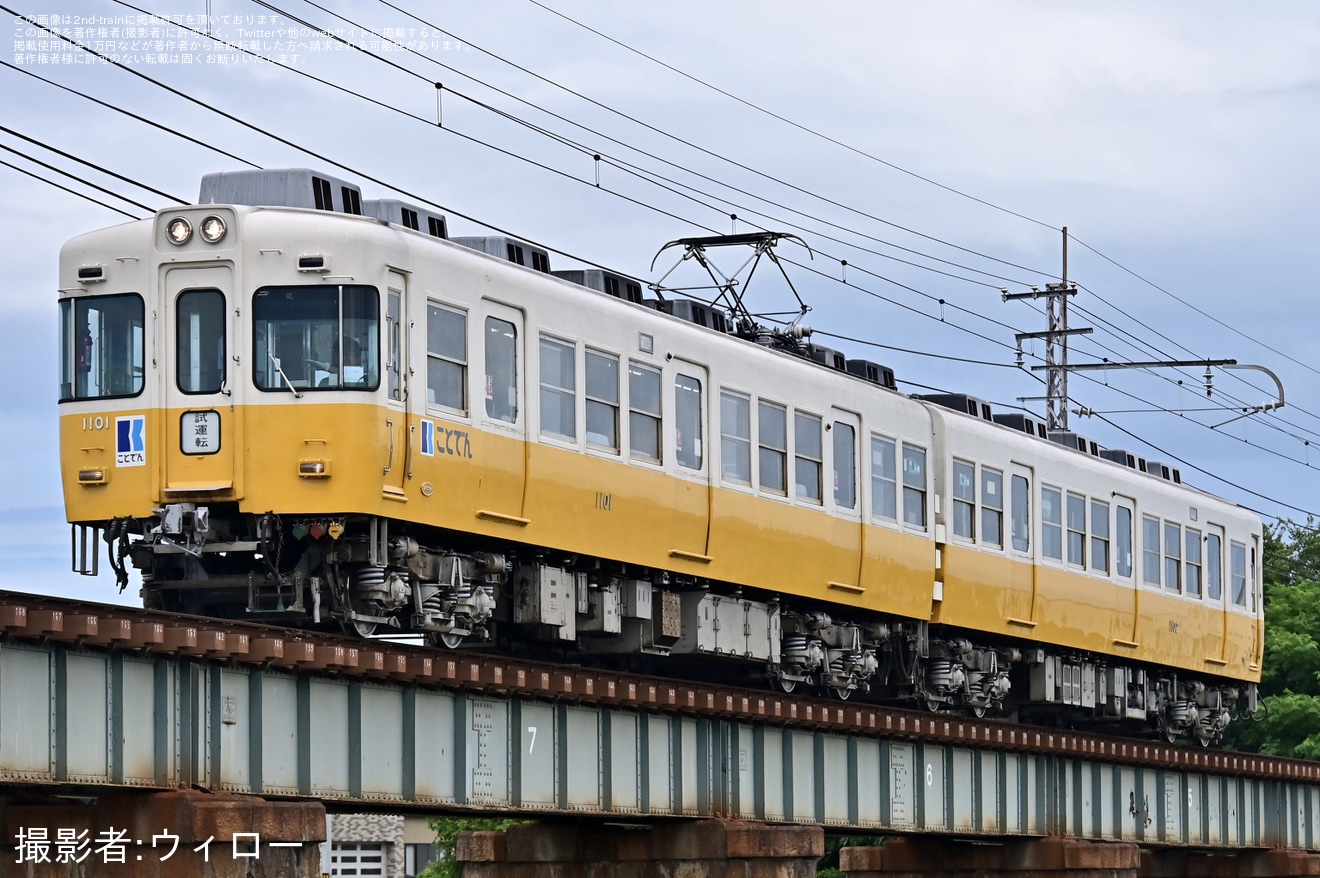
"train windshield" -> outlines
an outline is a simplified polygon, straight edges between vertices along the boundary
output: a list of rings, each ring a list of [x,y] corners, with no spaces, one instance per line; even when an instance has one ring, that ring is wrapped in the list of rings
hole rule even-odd
[[[268,391],[315,390],[375,390],[379,385],[379,293],[374,287],[359,285],[332,286],[281,286],[260,288],[254,296],[254,380],[259,389]]]
[[[60,401],[136,396],[142,392],[144,384],[144,307],[142,297],[134,294],[63,299],[60,303],[61,372]]]

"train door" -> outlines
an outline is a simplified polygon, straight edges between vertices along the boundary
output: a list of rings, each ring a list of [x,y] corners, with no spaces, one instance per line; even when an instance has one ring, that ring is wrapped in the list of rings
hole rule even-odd
[[[162,456],[165,500],[185,494],[208,494],[239,498],[238,480],[241,440],[241,382],[233,380],[234,355],[238,348],[237,324],[229,319],[234,310],[232,272],[228,266],[168,269],[164,279],[164,304],[160,327],[154,336],[168,353],[161,381],[164,413]],[[147,465],[153,465],[147,445]]]
[[[473,351],[474,358],[480,356],[484,364],[483,383],[473,404],[483,434],[479,450],[481,478],[475,513],[479,519],[520,527],[529,524],[525,514],[525,487],[527,475],[527,460],[525,388],[525,321],[523,311],[483,299],[482,313],[473,318],[481,321],[479,349]]]
[[[1227,545],[1224,539],[1225,530],[1223,526],[1211,523],[1205,527],[1202,556],[1203,560],[1204,599],[1210,615],[1215,621],[1205,631],[1206,642],[1204,656],[1205,661],[1211,665],[1222,667],[1227,664],[1226,652],[1230,618],[1224,578],[1224,555]]]
[[[705,366],[676,358],[667,372],[674,405],[672,444],[674,451],[674,497],[672,516],[670,556],[705,563],[709,562],[709,531],[711,495],[710,464],[706,440],[709,433],[706,401],[709,395],[708,374]]]
[[[861,508],[859,454],[860,420],[857,414],[832,408],[826,428],[826,447],[830,455],[830,463],[825,478],[825,492],[833,498],[834,514],[831,518],[831,541],[833,555],[826,582],[844,586],[843,592],[848,594],[849,588],[861,589],[861,569],[864,547],[865,528]]]
[[[1032,512],[1037,489],[1032,469],[1014,462],[1007,473],[1007,518],[1006,549],[1010,560],[1009,585],[1004,617],[1010,623],[1034,628],[1038,585],[1037,547],[1033,538],[1037,532]]]
[[[411,475],[412,448],[414,441],[409,421],[411,372],[409,354],[410,323],[408,319],[407,296],[408,277],[400,271],[391,270],[388,275],[382,342],[387,403],[385,416],[385,429],[388,435],[388,451],[384,469],[383,493],[387,497],[406,499],[406,484]]]
[[[1111,638],[1114,644],[1135,649],[1138,637],[1138,622],[1141,610],[1141,587],[1139,583],[1135,554],[1137,517],[1135,499],[1116,493],[1113,497],[1113,576],[1116,586],[1113,590],[1114,604],[1111,619]]]

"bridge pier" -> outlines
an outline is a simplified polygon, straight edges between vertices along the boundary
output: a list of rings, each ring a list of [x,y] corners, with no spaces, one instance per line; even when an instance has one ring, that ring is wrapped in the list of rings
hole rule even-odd
[[[1320,875],[1320,854],[1291,850],[1248,850],[1233,852],[1214,853],[1167,849],[1144,852],[1138,878],[1286,878],[1290,876]]]
[[[459,836],[455,858],[465,863],[464,878],[725,878],[814,878],[817,860],[824,854],[824,832],[820,826],[777,826],[745,821],[716,819],[677,823],[667,823],[639,829],[581,827],[568,823],[530,823],[512,827],[506,832],[465,832]]]
[[[1096,842],[1055,837],[1014,840],[1001,843],[979,844],[932,837],[912,838],[890,838],[883,846],[843,848],[840,852],[840,869],[851,878],[987,878],[1108,878],[1138,878],[1143,857],[1137,844]]]
[[[321,878],[319,842],[325,841],[325,810],[320,802],[272,802],[253,796],[185,791],[151,793],[117,792],[100,796],[97,800],[0,798],[0,811],[8,841],[0,850],[0,878],[185,878],[244,878],[256,875],[272,878]]]

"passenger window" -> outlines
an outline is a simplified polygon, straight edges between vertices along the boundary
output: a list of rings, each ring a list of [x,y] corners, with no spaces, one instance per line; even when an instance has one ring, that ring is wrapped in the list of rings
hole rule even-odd
[[[1030,515],[1029,511],[1030,493],[1030,486],[1027,478],[1019,475],[1013,475],[1011,480],[1012,488],[1011,508],[1012,520],[1012,545],[1015,550],[1027,553],[1030,549]]]
[[[852,425],[837,421],[833,424],[833,457],[834,501],[837,508],[856,509],[856,460],[855,431]]]
[[[1090,505],[1091,517],[1091,557],[1090,562],[1092,570],[1108,574],[1110,567],[1110,533],[1109,504],[1100,501],[1092,500]]]
[[[618,452],[619,448],[619,360],[616,356],[587,349],[585,357],[586,373],[586,438],[589,445]]]
[[[696,378],[680,374],[675,378],[675,423],[676,459],[681,466],[689,469],[701,470],[703,461],[702,408],[702,391],[701,382]]]
[[[176,338],[177,342],[177,385],[184,394],[218,393],[225,383],[226,367],[225,299],[218,289],[186,291],[178,296],[177,303]]]
[[[758,406],[759,480],[762,489],[783,495],[787,493],[787,474],[786,470],[787,450],[787,438],[786,411],[784,407],[761,401]]]
[[[953,535],[970,540],[974,538],[975,478],[974,464],[953,460],[952,504]]]
[[[459,310],[428,302],[427,341],[427,385],[428,403],[465,413],[467,409],[467,357],[466,314]]]
[[[1244,544],[1231,541],[1230,548],[1230,568],[1232,603],[1238,606],[1247,607],[1247,581],[1246,548]]]
[[[1130,509],[1119,505],[1115,510],[1117,550],[1116,555],[1116,571],[1120,577],[1131,578],[1133,571],[1132,547],[1133,549],[1132,513]]]
[[[1079,495],[1068,493],[1067,498],[1067,559],[1069,564],[1085,567],[1086,502],[1085,498]]]
[[[801,413],[795,413],[795,491],[797,497],[816,503],[822,503],[822,455],[821,418]]]
[[[1043,486],[1041,492],[1042,538],[1042,554],[1046,557],[1061,561],[1063,557],[1062,552],[1062,493],[1057,489]]]
[[[999,471],[983,468],[981,483],[982,490],[981,537],[983,543],[1003,548],[1002,524],[1003,519],[1002,475]]]
[[[1185,554],[1186,594],[1199,598],[1202,590],[1202,555],[1201,532],[1187,527],[1185,534]]]
[[[1206,538],[1205,564],[1207,597],[1210,601],[1218,603],[1222,598],[1222,539],[1218,533],[1209,533]]]
[[[518,417],[517,400],[517,331],[512,323],[488,316],[485,320],[485,390],[487,415],[491,418],[509,423],[515,423]]]
[[[1143,516],[1143,582],[1157,587],[1161,584],[1160,569],[1160,524],[1158,519],[1150,516]]]
[[[378,317],[379,313],[378,292],[374,287],[356,285],[314,287],[308,286],[265,287],[256,291],[253,301],[254,380],[258,389],[265,391],[371,389],[379,387]],[[393,342],[396,336],[388,333],[386,338]]]
[[[661,463],[661,376],[657,369],[631,361],[629,365],[630,453],[632,457],[657,463]]]
[[[1166,522],[1164,526],[1165,543],[1164,548],[1164,587],[1171,591],[1181,591],[1181,572],[1182,538],[1181,528],[1178,524]]]
[[[872,516],[897,522],[897,495],[895,458],[896,448],[895,442],[889,439],[872,435],[871,443]]]
[[[541,434],[572,441],[576,438],[575,421],[575,345],[545,336],[540,337],[540,388]]]
[[[924,448],[903,444],[903,514],[905,523],[925,529],[927,525],[926,496],[926,452]]]
[[[722,389],[721,394],[721,466],[723,478],[727,481],[745,485],[751,484],[750,435],[750,396]]]

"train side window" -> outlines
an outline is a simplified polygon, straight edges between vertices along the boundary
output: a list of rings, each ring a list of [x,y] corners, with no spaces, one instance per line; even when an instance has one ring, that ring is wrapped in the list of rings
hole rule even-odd
[[[896,453],[896,445],[894,441],[883,437],[871,435],[871,446],[872,516],[891,521],[897,521],[897,493],[895,457]]]
[[[904,443],[903,449],[903,515],[905,524],[913,525],[924,530],[927,525],[926,492],[926,449]]]
[[[1042,553],[1046,558],[1062,561],[1062,494],[1060,490],[1042,485],[1041,494],[1042,541]]]
[[[835,421],[833,427],[833,457],[834,501],[837,508],[856,509],[856,435],[852,425]]]
[[[1012,545],[1015,550],[1027,553],[1030,549],[1030,486],[1027,478],[1020,475],[1013,475],[1011,481],[1012,494],[1011,499],[1011,507]]]
[[[585,356],[586,376],[586,437],[589,445],[617,452],[619,448],[618,428],[619,424],[619,360],[617,356],[588,349]]]
[[[743,485],[751,485],[750,423],[750,399],[748,395],[721,389],[721,469],[724,480]]]
[[[1086,506],[1086,498],[1076,494],[1068,493],[1067,498],[1066,518],[1067,528],[1067,560],[1069,564],[1085,567]]]
[[[975,494],[975,468],[973,464],[954,459],[952,481],[952,522],[954,535],[970,540],[975,539],[974,524]]]
[[[1091,519],[1091,569],[1108,575],[1110,568],[1110,528],[1109,505],[1101,501],[1092,500],[1090,505]]]
[[[1143,516],[1143,532],[1142,536],[1143,558],[1143,582],[1159,587],[1161,583],[1160,568],[1160,523],[1158,519],[1150,516]]]
[[[1232,603],[1237,606],[1247,607],[1247,580],[1246,549],[1245,543],[1231,542],[1230,547],[1230,570]]]
[[[679,373],[675,379],[675,443],[676,459],[681,466],[689,469],[701,470],[703,461],[702,409],[702,387],[699,379]]]
[[[540,408],[541,434],[572,441],[576,438],[575,421],[575,345],[542,335],[540,339]]]
[[[1206,581],[1206,596],[1209,601],[1217,603],[1222,600],[1222,539],[1220,535],[1212,532],[1206,535],[1205,567]]]
[[[762,489],[783,495],[787,494],[787,423],[786,408],[762,401],[758,404],[759,482]]]
[[[379,385],[379,293],[374,287],[359,285],[334,286],[286,286],[262,287],[253,296],[253,370],[256,387],[263,391],[376,389]]]
[[[1003,504],[1002,473],[997,470],[983,468],[981,482],[982,505],[981,514],[981,538],[983,543],[1002,548],[1003,544]]]
[[[226,341],[224,296],[218,289],[188,290],[178,295],[176,312],[177,382],[180,391],[186,394],[218,393],[225,383]]]
[[[61,400],[107,398],[138,395],[144,388],[144,306],[141,296],[134,294],[70,298],[60,301],[61,323]]]
[[[661,464],[661,376],[659,370],[630,360],[629,365],[629,413],[630,454],[634,458]]]
[[[1132,511],[1123,505],[1115,508],[1115,537],[1117,542],[1116,551],[1116,571],[1120,577],[1131,578],[1133,571],[1133,563],[1132,552],[1133,546]]]
[[[427,328],[427,400],[429,404],[441,406],[463,413],[467,412],[467,314],[460,310],[429,302]]]
[[[486,413],[491,418],[509,423],[516,423],[518,418],[517,401],[517,329],[511,322],[488,316],[485,320],[485,381]]]
[[[1185,532],[1185,570],[1186,594],[1199,598],[1202,591],[1202,537],[1201,532],[1188,527]]]
[[[822,500],[822,469],[823,447],[821,433],[821,418],[812,415],[796,412],[794,420],[795,476],[795,493],[797,497],[819,504]]]
[[[1171,591],[1180,591],[1182,582],[1181,572],[1182,542],[1181,526],[1175,523],[1165,522],[1164,527],[1164,587]]]

